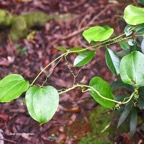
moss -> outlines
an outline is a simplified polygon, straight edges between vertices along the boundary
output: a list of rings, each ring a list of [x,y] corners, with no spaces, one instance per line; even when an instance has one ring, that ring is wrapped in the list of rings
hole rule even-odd
[[[44,26],[44,24],[48,21],[52,19],[52,17],[51,16],[46,14],[47,13],[39,12],[34,12],[30,13],[23,15],[23,17],[25,20],[27,24],[27,27],[30,28],[34,26],[40,26],[38,27]]]
[[[117,111],[108,112],[107,113],[108,109],[101,106],[97,106],[92,112],[89,112],[89,118],[91,129],[92,129],[91,132],[88,133],[86,137],[81,138],[81,141],[80,139],[79,144],[112,144],[114,143],[113,138],[123,132],[128,132],[129,130],[129,122],[128,120],[123,123],[120,128],[117,129],[117,124],[119,117],[120,112],[119,114]]]
[[[2,26],[6,28],[9,28],[10,32],[8,36],[12,41],[18,41],[18,40],[26,37],[28,33],[30,28],[36,27],[36,28],[44,26],[45,23],[52,19],[53,19],[54,16],[53,15],[49,15],[43,12],[34,12],[20,15],[16,15],[12,14],[5,10],[1,9],[0,10],[0,26]]]
[[[12,20],[12,16],[8,11],[0,9],[0,25],[3,26],[9,26],[10,25]]]
[[[109,126],[111,119],[111,114],[107,114],[106,111],[107,109],[101,106],[99,106],[95,108],[95,110],[89,113],[89,119],[92,131],[93,132],[88,133],[88,135],[80,140],[79,144],[102,144],[106,143],[110,144],[114,143],[110,140],[110,135],[111,131],[108,127],[107,129],[105,128]]]
[[[24,38],[27,34],[28,31],[27,26],[27,25],[24,18],[22,16],[18,16],[14,18],[12,24],[9,36],[12,41],[16,41],[20,39],[20,38]]]
[[[29,32],[33,29],[39,30],[41,28],[49,21],[53,19],[57,21],[59,21],[61,18],[64,22],[64,20],[71,18],[70,19],[75,17],[76,16],[71,14],[63,15],[65,14],[60,15],[53,13],[55,14],[48,14],[40,11],[36,12],[34,12],[18,15],[12,14],[10,13],[6,10],[0,9],[0,26],[2,26],[6,28],[9,28],[10,32],[11,33],[7,36],[13,41],[17,41],[21,39],[26,37]]]

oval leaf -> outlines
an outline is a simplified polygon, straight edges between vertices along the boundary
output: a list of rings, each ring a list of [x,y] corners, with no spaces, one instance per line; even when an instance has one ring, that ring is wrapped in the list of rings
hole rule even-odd
[[[118,57],[112,50],[108,49],[106,51],[106,63],[110,70],[117,75],[120,73],[119,70],[120,65],[120,61]]]
[[[133,106],[131,102],[127,104],[121,114],[119,119],[117,127],[119,127],[126,119],[131,111]]]
[[[141,49],[136,40],[133,41],[133,46],[130,47],[130,51],[132,52],[133,51],[140,51],[141,53]]]
[[[144,110],[144,99],[141,95],[138,99],[138,107],[140,110]]]
[[[114,98],[114,94],[113,96],[112,91],[109,84],[105,81],[99,77],[96,77],[92,78],[89,85],[94,88],[92,89],[91,87],[90,90],[89,89],[90,93],[95,100],[100,104],[105,107],[110,108],[112,108],[115,104],[114,102],[107,100],[107,98],[113,100]]]
[[[61,46],[57,46],[57,50],[59,50],[63,52],[66,52],[67,50],[67,49]]]
[[[144,33],[144,24],[139,24],[141,25],[137,25],[135,31],[136,35],[143,35]]]
[[[135,51],[132,52],[132,53],[123,57],[120,63],[120,75],[123,82],[134,86],[136,87],[139,86],[144,86],[144,56],[141,52]]]
[[[136,131],[138,118],[137,111],[137,110],[135,107],[132,111],[130,119],[130,131],[132,137]]]
[[[124,12],[124,18],[127,23],[131,25],[136,25],[144,23],[144,8],[140,8],[132,5],[128,5],[125,9]]]
[[[79,67],[84,65],[91,61],[94,56],[95,52],[96,51],[88,51],[81,53],[75,58],[74,62],[74,66],[78,66]]]
[[[54,87],[50,86],[47,86],[40,88],[36,86],[33,86],[27,91],[26,96],[26,105],[29,113],[31,117],[37,121],[42,124],[47,122],[52,118],[56,111],[59,103],[59,95],[57,91]]]
[[[113,34],[114,30],[115,29],[108,27],[110,26],[102,26],[104,27],[98,26],[93,26],[95,27],[91,27],[83,32],[83,35],[84,37],[89,43],[93,41],[97,42],[98,41],[102,41],[106,40]]]
[[[130,47],[128,43],[124,41],[121,41],[120,44],[121,48],[125,50],[129,49]]]
[[[9,102],[17,98],[24,92],[28,89],[29,85],[29,82],[24,80],[24,79],[21,75],[15,74],[11,74],[3,78],[0,82],[0,102]]]
[[[114,81],[111,85],[112,92],[113,91],[118,90],[118,89],[122,90],[125,89],[131,91],[131,92],[135,90],[134,89],[133,86],[127,84],[122,82],[121,80],[116,80],[118,81]]]

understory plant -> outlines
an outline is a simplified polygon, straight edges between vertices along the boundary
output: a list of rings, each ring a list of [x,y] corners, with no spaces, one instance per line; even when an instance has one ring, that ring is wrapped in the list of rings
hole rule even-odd
[[[63,47],[57,47],[63,53],[55,59],[46,66],[36,77],[31,84],[27,81],[19,74],[12,74],[8,75],[1,80],[0,81],[0,102],[9,102],[13,100],[18,98],[22,93],[26,92],[25,97],[25,103],[30,116],[41,124],[48,122],[53,116],[57,110],[59,103],[59,95],[63,94],[78,87],[81,88],[82,92],[89,92],[96,102],[108,109],[120,109],[121,113],[118,123],[118,128],[129,116],[130,124],[130,131],[132,135],[136,132],[136,130],[138,119],[138,112],[144,110],[144,41],[143,37],[144,33],[144,8],[140,8],[132,5],[128,5],[125,9],[123,18],[127,24],[122,34],[115,36],[114,29],[108,26],[94,26],[89,28],[82,33],[83,36],[90,45],[89,47],[84,48],[80,47],[76,47],[67,49]],[[69,88],[61,90],[57,90],[54,86],[43,86],[45,85],[39,86],[35,85],[35,82],[46,69],[54,65],[53,70],[63,58],[68,63],[67,57],[71,54],[75,53],[77,55],[73,63],[74,67],[80,67],[80,73],[81,67],[89,63],[94,57],[98,49],[105,47],[106,51],[105,55],[106,63],[109,68],[116,76],[116,80],[111,85],[100,77],[96,76],[91,79],[88,85],[74,82],[73,86]],[[116,51],[111,50],[111,45],[115,45],[113,44],[118,44],[122,50]],[[118,89],[125,89],[124,94],[118,95],[116,91]],[[70,71],[73,75],[75,80],[76,76],[72,71],[71,67],[67,65]]]

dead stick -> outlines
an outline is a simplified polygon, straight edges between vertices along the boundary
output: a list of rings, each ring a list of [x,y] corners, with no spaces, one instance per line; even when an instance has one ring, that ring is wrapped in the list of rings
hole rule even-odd
[[[11,140],[5,139],[6,138],[2,139],[0,137],[0,140],[6,141],[12,143],[16,144],[17,143]]]

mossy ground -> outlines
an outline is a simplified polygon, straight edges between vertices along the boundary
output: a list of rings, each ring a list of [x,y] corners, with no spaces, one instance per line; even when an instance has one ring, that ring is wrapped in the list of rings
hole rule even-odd
[[[90,111],[87,111],[86,114],[87,119],[88,117],[88,122],[87,124],[83,116],[84,115],[79,115],[73,124],[66,128],[66,132],[68,137],[72,139],[73,144],[114,144],[117,140],[117,142],[121,142],[121,141],[125,142],[125,140],[126,140],[133,143],[131,144],[136,144],[132,142],[134,141],[134,142],[139,140],[139,136],[136,134],[132,139],[129,134],[129,119],[125,119],[127,120],[118,128],[117,127],[118,120],[120,116],[120,112],[116,111],[109,111],[108,109],[101,106],[96,106],[95,108]],[[125,137],[122,136],[127,136]]]
[[[113,136],[117,134],[117,133],[115,125],[113,126],[115,127],[111,127],[111,123],[112,117],[113,114],[110,112],[106,112],[109,110],[101,106],[97,106],[92,110],[87,112],[88,122],[87,124],[82,116],[78,117],[74,123],[69,127],[67,127],[67,133],[68,137],[73,139],[74,144],[113,144],[114,142],[113,140]]]
[[[92,112],[89,112],[89,119],[91,128],[91,132],[88,133],[86,137],[81,138],[81,141],[80,139],[79,144],[113,144],[113,141],[111,139],[111,130],[109,126],[110,126],[111,118],[112,117],[111,113],[106,113],[107,109],[101,106],[96,107]]]

